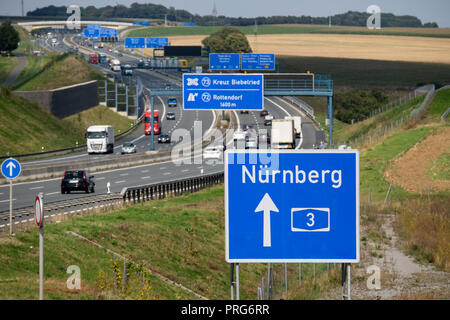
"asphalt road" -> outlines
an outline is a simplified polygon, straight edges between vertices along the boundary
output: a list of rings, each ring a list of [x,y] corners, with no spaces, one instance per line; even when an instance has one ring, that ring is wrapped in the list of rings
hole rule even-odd
[[[202,161],[201,156],[186,158],[181,164],[170,161],[158,163],[95,173],[95,194],[103,194],[107,192],[107,183],[110,182],[110,192],[120,192],[123,188],[191,177],[200,175],[203,169],[204,174],[219,172],[223,171],[223,163],[210,163]],[[170,109],[167,105],[167,97],[158,97],[155,101],[155,108],[162,112],[162,132],[171,135],[181,134],[179,129],[193,137],[195,121],[201,121],[203,134],[210,128],[215,116],[209,111],[187,111],[182,109],[181,105]],[[57,178],[38,181],[17,183],[13,185],[13,208],[30,207],[36,194],[43,191],[46,203],[87,196],[85,192],[74,192],[70,194],[61,194],[60,189],[61,178]],[[300,115],[302,119],[302,137],[296,141],[298,148],[310,149],[316,142],[316,131],[311,121],[307,118],[293,105],[277,97],[265,97],[265,109],[277,119],[290,115]],[[270,126],[264,126],[263,117],[260,117],[259,112],[251,111],[247,114],[242,114],[236,110],[236,127],[246,124],[252,124],[258,132],[264,129],[270,130]],[[143,129],[141,125],[135,132],[126,138],[127,141],[134,141],[141,152],[149,150],[150,144],[150,136],[143,135]],[[9,210],[9,185],[0,185],[0,212]],[[88,155],[84,153],[38,161],[52,163],[65,160],[74,160],[84,157],[91,157],[95,159],[109,155]],[[134,76],[140,77],[143,82],[154,80],[155,75],[147,71],[137,71]],[[166,120],[165,115],[169,110],[176,113],[176,120]],[[158,148],[173,148],[176,144],[159,146],[155,143]],[[119,152],[119,146],[117,146],[115,152]],[[128,156],[123,154],[124,159]]]

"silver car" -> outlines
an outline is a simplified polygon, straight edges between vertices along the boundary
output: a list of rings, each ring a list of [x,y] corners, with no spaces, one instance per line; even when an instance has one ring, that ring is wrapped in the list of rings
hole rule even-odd
[[[126,142],[122,144],[121,154],[125,154],[136,153],[137,150],[136,145],[130,142]]]

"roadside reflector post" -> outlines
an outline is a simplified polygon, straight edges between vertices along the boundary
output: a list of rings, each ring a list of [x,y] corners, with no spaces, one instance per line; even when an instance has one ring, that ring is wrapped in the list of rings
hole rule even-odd
[[[43,194],[42,192],[35,198],[34,207],[34,215],[36,224],[39,228],[39,300],[44,300],[44,221],[43,198]]]

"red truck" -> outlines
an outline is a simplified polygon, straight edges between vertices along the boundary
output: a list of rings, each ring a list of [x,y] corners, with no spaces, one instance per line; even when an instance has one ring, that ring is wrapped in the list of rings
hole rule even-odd
[[[91,54],[89,58],[89,62],[92,64],[96,64],[99,63],[99,58],[97,54]]]
[[[151,111],[145,111],[144,118],[143,117],[144,127],[144,131],[145,135],[147,135],[151,134]],[[153,126],[155,135],[159,135],[161,130],[159,112],[158,110],[154,110],[153,116],[154,120],[153,121],[154,125]]]

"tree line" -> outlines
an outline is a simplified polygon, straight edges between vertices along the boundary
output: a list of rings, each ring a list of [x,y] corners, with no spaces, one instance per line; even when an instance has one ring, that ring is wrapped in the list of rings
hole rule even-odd
[[[180,10],[173,7],[168,8],[162,5],[133,3],[129,7],[122,5],[100,7],[98,8],[94,6],[80,7],[81,14],[85,19],[94,18],[125,18],[148,19],[164,19],[166,16],[168,21],[185,22],[192,22],[202,26],[217,25],[242,26],[254,25],[256,20],[257,25],[272,24],[318,24],[323,25],[329,23],[329,17],[293,16],[276,16],[249,18],[205,15],[192,14],[185,10]],[[420,19],[414,16],[406,15],[399,16],[389,13],[382,13],[381,27],[424,27],[437,28],[439,24],[432,22],[423,24]],[[371,15],[365,12],[349,11],[342,14],[337,14],[331,17],[331,21],[333,25],[346,26],[366,26],[367,19]],[[27,16],[31,17],[36,16],[67,17],[67,7],[50,5],[46,7],[40,8],[27,12]]]

